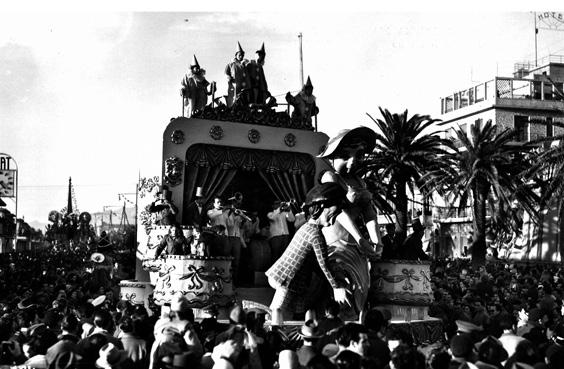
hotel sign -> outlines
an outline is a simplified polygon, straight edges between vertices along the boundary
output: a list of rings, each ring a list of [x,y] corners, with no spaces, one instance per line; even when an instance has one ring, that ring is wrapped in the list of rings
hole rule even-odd
[[[564,13],[560,12],[540,12],[536,14],[539,24],[538,28],[542,29],[553,30],[559,30],[564,29]]]

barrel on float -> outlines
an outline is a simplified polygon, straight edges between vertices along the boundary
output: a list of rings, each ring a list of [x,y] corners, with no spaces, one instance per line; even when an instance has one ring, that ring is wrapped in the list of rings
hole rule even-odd
[[[134,280],[124,280],[119,283],[120,289],[120,299],[128,301],[134,304],[143,305],[148,304],[149,298],[153,292],[153,287],[150,282],[145,282]]]
[[[227,306],[233,302],[234,294],[231,271],[233,257],[201,257],[189,255],[168,255],[163,259],[159,258],[158,276],[153,294],[155,303],[159,305],[170,303],[173,298],[181,294],[187,299],[190,307],[199,308],[214,304],[221,306]]]
[[[428,313],[428,307],[433,301],[433,293],[431,288],[430,273],[430,261],[400,260],[382,260],[374,263],[371,272],[371,286],[369,299],[371,303],[387,308],[392,314],[392,320],[410,321],[415,320],[424,320],[429,318]]]

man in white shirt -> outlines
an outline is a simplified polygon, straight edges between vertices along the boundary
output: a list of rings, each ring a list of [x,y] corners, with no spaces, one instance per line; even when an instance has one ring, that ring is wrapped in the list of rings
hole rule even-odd
[[[244,214],[240,208],[243,200],[243,195],[239,192],[237,192],[234,197],[230,198],[231,203],[225,213],[226,217],[228,247],[230,254],[227,256],[231,256],[234,258],[232,263],[233,281],[236,286],[239,280],[239,266],[241,257],[242,237],[242,232],[244,221],[250,221],[250,218]]]
[[[210,252],[212,256],[231,256],[231,251],[227,239],[227,211],[223,207],[222,199],[219,197],[214,197],[213,208],[207,211],[207,215],[211,227],[215,229],[216,236],[211,243]]]
[[[273,204],[273,211],[268,213],[267,217],[270,221],[270,236],[269,243],[271,247],[271,256],[274,261],[278,260],[290,242],[290,236],[287,221],[293,222],[295,221],[295,217],[287,203],[282,206],[281,200],[275,200]]]

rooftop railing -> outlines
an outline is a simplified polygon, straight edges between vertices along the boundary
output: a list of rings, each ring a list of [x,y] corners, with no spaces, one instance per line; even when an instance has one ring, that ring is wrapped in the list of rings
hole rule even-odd
[[[494,79],[458,92],[441,99],[441,115],[470,106],[481,102],[490,100],[494,104],[496,98],[501,99],[510,99],[549,100],[564,101],[563,97],[561,93],[563,88],[563,82],[554,82],[554,84],[548,81],[499,77]]]

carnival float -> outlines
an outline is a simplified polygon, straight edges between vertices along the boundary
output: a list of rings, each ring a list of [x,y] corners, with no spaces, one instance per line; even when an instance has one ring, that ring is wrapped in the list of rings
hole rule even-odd
[[[253,275],[245,289],[257,289],[255,301],[249,301],[233,282],[233,257],[212,255],[206,243],[217,229],[208,226],[196,227],[188,224],[189,209],[198,195],[203,201],[204,208],[209,208],[216,197],[230,198],[239,193],[244,194],[241,209],[252,209],[260,218],[268,212],[273,201],[278,200],[292,205],[295,213],[300,211],[296,205],[303,202],[308,191],[320,182],[324,173],[333,169],[329,160],[317,156],[325,150],[329,137],[317,129],[318,107],[312,94],[313,86],[309,77],[301,92],[296,95],[288,93],[284,103],[276,101],[266,89],[266,83],[245,82],[240,75],[229,75],[230,65],[226,69],[230,84],[228,95],[217,98],[215,84],[206,81],[195,56],[191,64],[191,73],[182,80],[183,116],[171,119],[164,130],[162,138],[162,177],[142,178],[139,187],[136,279],[122,282],[122,295],[136,296],[130,299],[140,303],[148,297],[160,306],[167,306],[175,295],[184,294],[194,309],[200,309],[213,305],[226,308],[236,302],[261,309],[270,314],[268,306],[273,291],[265,285],[264,271],[274,262],[260,238],[249,246],[240,264],[253,267]],[[372,262],[370,267],[372,284],[370,291],[361,292],[392,312],[393,320],[405,324],[424,323],[416,329],[419,342],[440,339],[441,331],[434,320],[430,325],[427,309],[433,299],[430,283],[429,263],[400,260]],[[163,223],[158,212],[149,211],[160,201],[165,190],[167,203],[174,204],[175,218],[191,245],[190,252],[183,255],[157,255],[159,247],[170,232],[172,225]],[[259,51],[259,58],[246,64],[249,75],[264,79]]]

